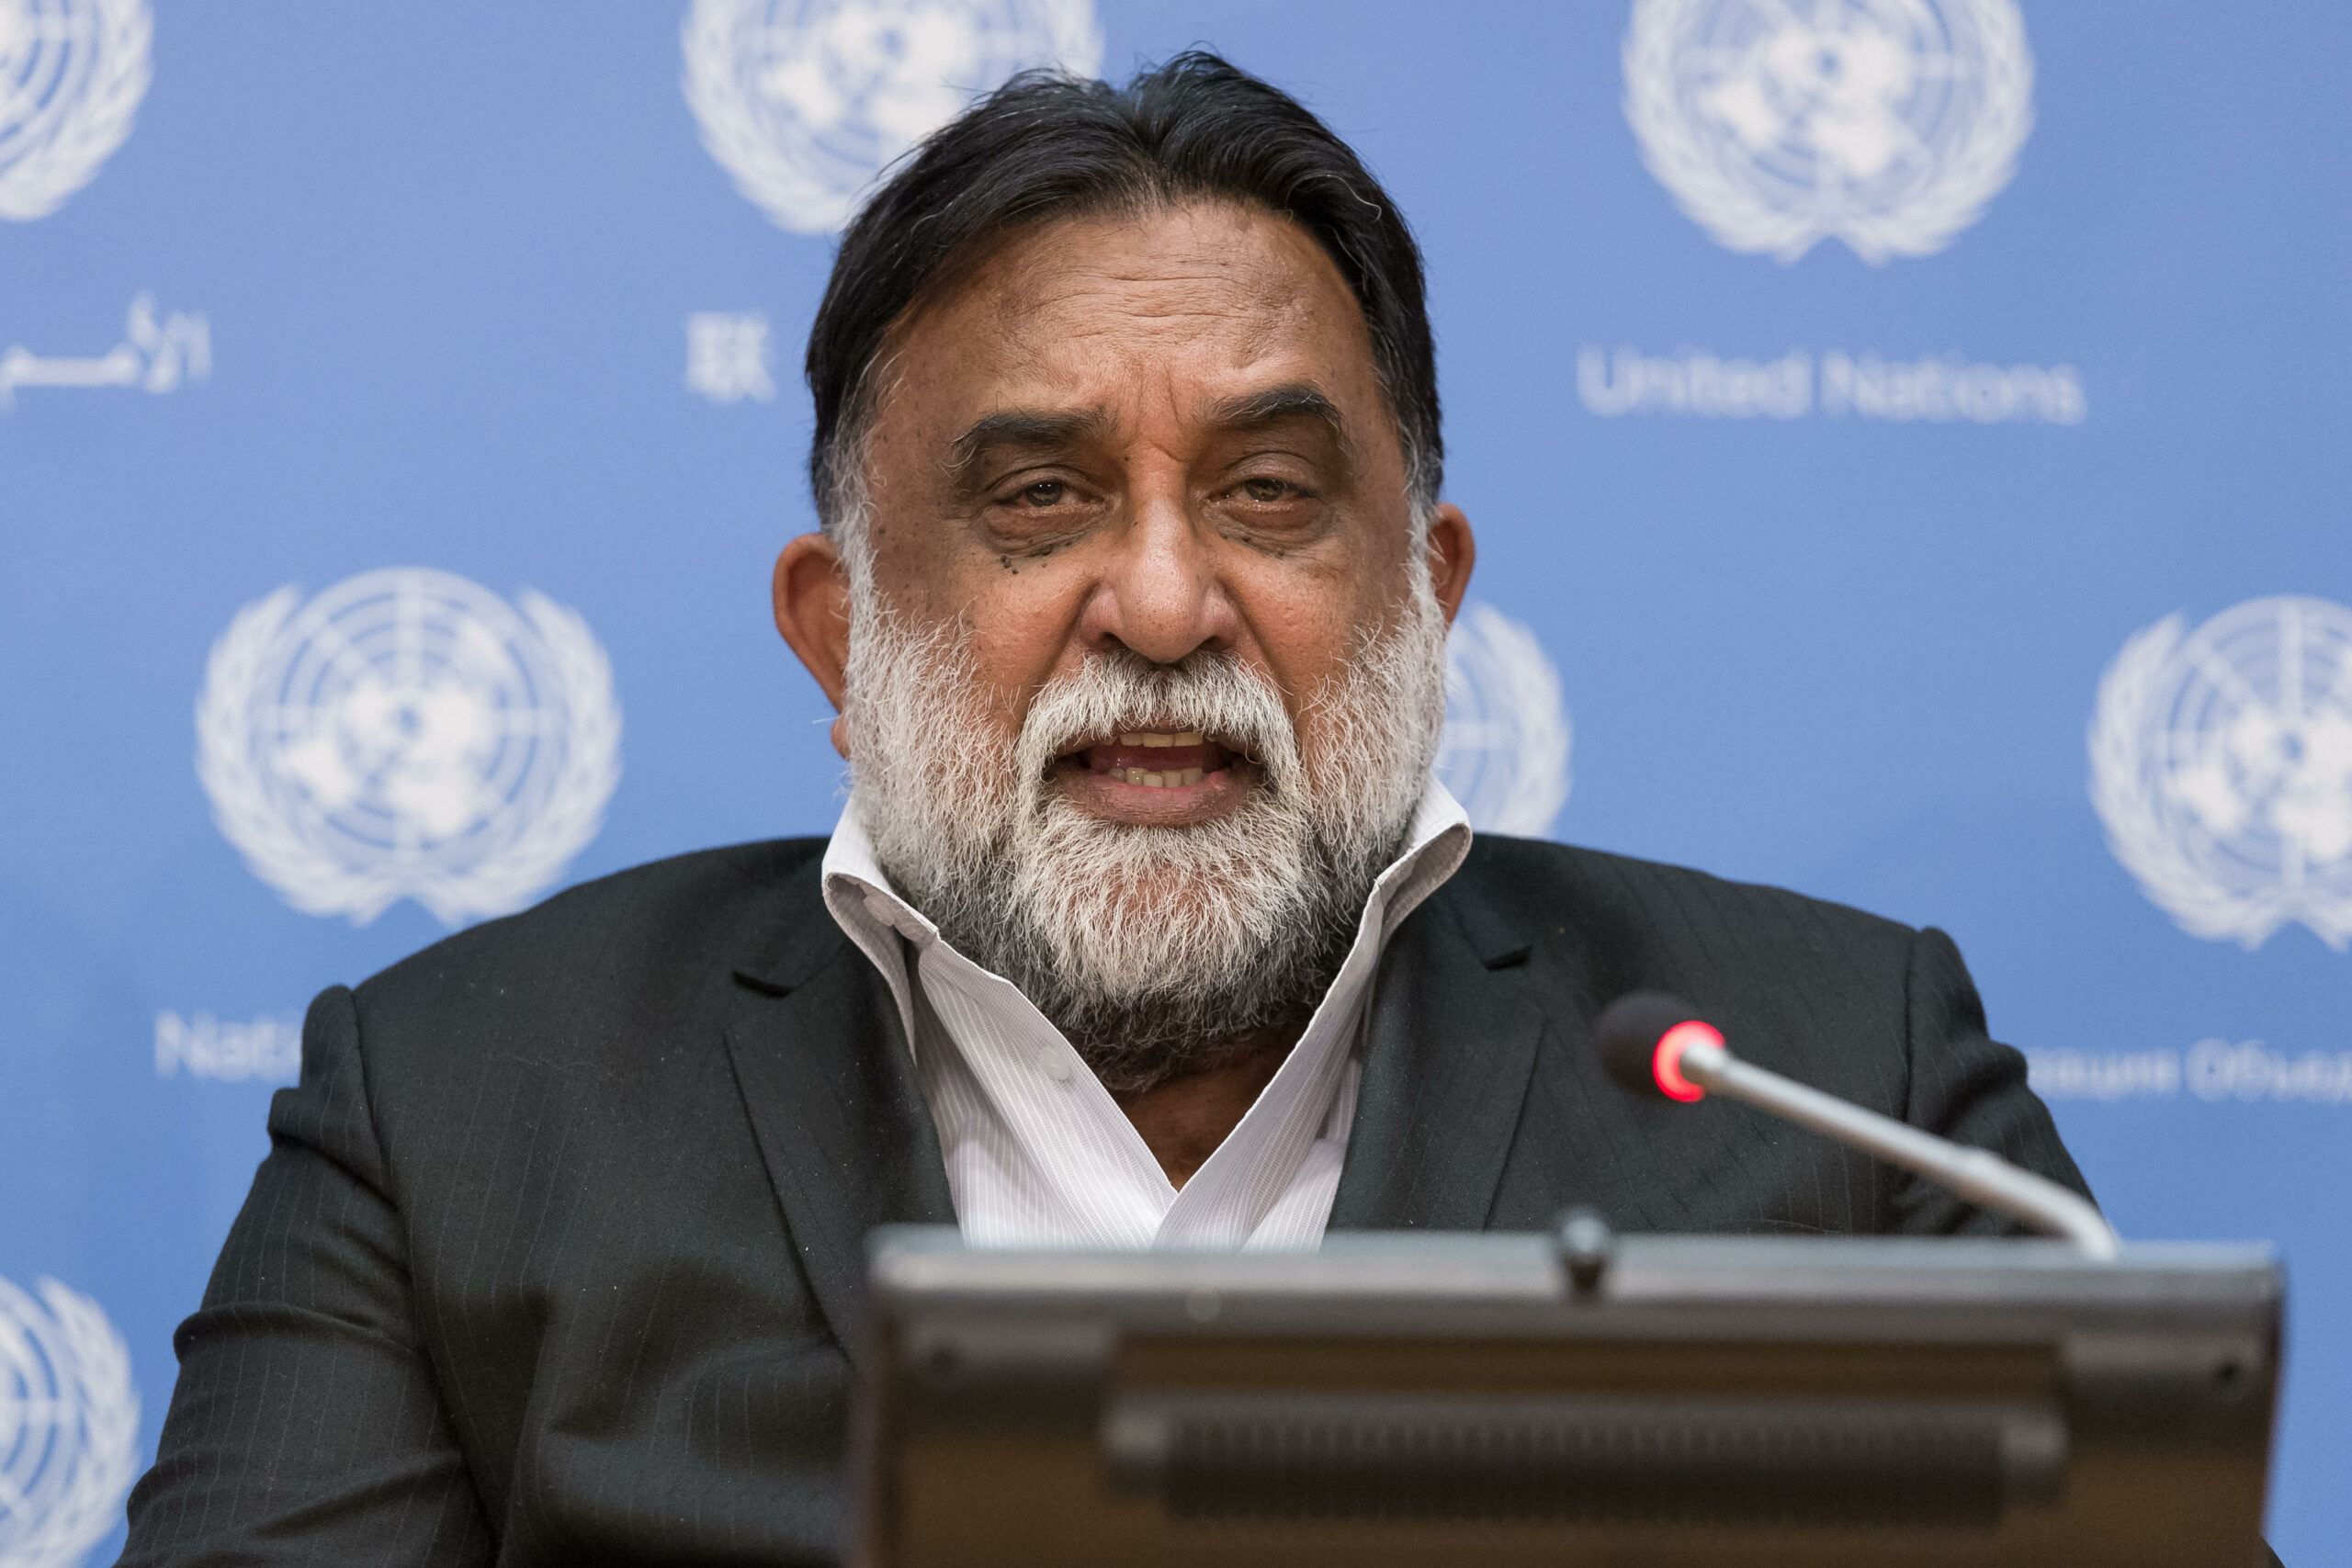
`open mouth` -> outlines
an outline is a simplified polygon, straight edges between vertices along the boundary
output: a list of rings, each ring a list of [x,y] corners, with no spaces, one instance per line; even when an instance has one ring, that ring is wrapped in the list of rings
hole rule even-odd
[[[1195,730],[1132,730],[1067,752],[1056,761],[1057,771],[1079,771],[1146,789],[1188,788],[1216,780],[1218,775],[1252,760],[1244,752]]]

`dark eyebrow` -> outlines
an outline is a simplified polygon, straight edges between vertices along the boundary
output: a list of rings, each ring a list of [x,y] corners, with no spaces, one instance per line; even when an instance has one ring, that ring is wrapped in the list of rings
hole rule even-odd
[[[1308,418],[1323,424],[1343,443],[1349,435],[1343,415],[1330,398],[1311,384],[1297,381],[1212,404],[1205,413],[1211,424],[1230,429],[1254,429],[1297,418]]]
[[[984,415],[957,437],[949,449],[950,469],[961,473],[990,451],[1006,448],[1033,450],[1069,446],[1109,430],[1112,421],[1107,411],[1099,408],[1077,412],[1005,411]]]

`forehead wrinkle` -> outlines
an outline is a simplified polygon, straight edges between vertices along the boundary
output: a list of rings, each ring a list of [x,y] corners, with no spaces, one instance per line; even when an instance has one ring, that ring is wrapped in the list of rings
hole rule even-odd
[[[1014,340],[1035,334],[1042,322],[1051,322],[1054,335],[1073,338],[1112,336],[1139,328],[1193,327],[1255,336],[1279,325],[1285,328],[1304,315],[1298,302],[1272,289],[1258,291],[1231,288],[1220,278],[1214,288],[1192,287],[1148,290],[1092,279],[1072,280],[1050,298],[1003,300],[997,314],[996,331]]]
[[[1073,272],[1063,272],[1061,255],[1036,248],[1019,255],[994,278],[978,280],[996,331],[1016,337],[1026,335],[1040,318],[1056,320],[1058,333],[1092,336],[1116,330],[1122,322],[1203,322],[1263,331],[1266,317],[1290,321],[1314,311],[1295,273],[1296,257],[1250,253],[1245,240],[1243,253],[1209,258],[1156,254],[1108,257]],[[1261,318],[1254,328],[1248,328],[1252,316]]]
[[[1180,202],[1136,212],[1077,215],[1009,234],[974,256],[898,322],[893,334],[904,342],[920,319],[960,314],[1017,356],[1046,340],[1073,341],[1116,335],[1122,327],[1223,330],[1256,338],[1339,308],[1362,333],[1361,310],[1331,261],[1314,242],[1280,215],[1211,200]],[[1178,220],[1172,238],[1166,220]]]

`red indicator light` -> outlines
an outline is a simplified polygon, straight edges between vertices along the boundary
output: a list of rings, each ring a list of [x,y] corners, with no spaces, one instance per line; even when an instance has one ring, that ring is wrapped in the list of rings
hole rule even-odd
[[[1662,1033],[1656,1047],[1653,1061],[1653,1076],[1660,1090],[1669,1098],[1681,1102],[1694,1102],[1704,1098],[1705,1089],[1684,1077],[1680,1069],[1681,1058],[1690,1046],[1702,1043],[1721,1048],[1724,1040],[1717,1030],[1703,1021],[1693,1020],[1678,1024]]]

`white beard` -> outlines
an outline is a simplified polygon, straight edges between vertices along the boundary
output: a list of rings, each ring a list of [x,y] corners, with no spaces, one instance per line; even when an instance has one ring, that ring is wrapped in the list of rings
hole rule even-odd
[[[893,885],[967,957],[1012,981],[1072,1043],[1108,1088],[1125,1093],[1207,1067],[1278,1028],[1304,1023],[1344,960],[1374,879],[1399,851],[1428,781],[1444,716],[1444,621],[1422,571],[1397,626],[1364,639],[1350,667],[1306,704],[1299,735],[1270,680],[1228,656],[1202,653],[1166,666],[1124,652],[1100,655],[1035,694],[1008,761],[963,626],[910,630],[854,571],[846,709],[853,758],[851,799]],[[1257,760],[1257,780],[1239,809],[1205,824],[1164,828],[1108,822],[1075,808],[1047,772],[1070,749],[1145,727],[1201,731]]]

